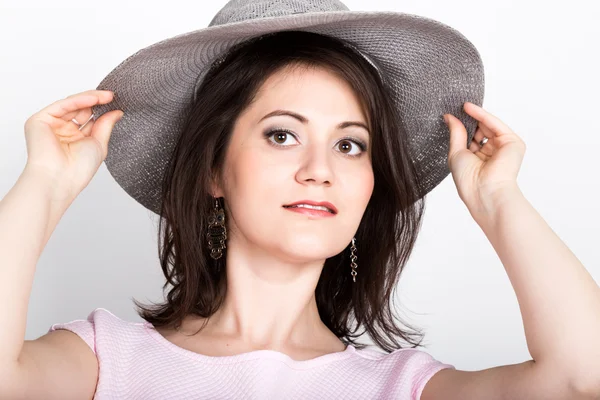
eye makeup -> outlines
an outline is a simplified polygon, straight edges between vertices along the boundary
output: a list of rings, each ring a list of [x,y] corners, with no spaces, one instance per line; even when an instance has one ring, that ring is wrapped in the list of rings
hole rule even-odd
[[[263,134],[268,143],[273,146],[281,148],[284,147],[290,147],[290,145],[282,145],[275,142],[270,138],[277,133],[283,133],[291,135],[297,142],[298,140],[297,136],[290,130],[285,128],[272,128],[266,130]],[[353,158],[361,156],[363,152],[365,152],[368,146],[360,139],[353,137],[349,136],[345,136],[340,139],[340,141],[349,141],[353,143],[361,149],[361,153],[355,155],[347,154],[342,152],[342,155]]]

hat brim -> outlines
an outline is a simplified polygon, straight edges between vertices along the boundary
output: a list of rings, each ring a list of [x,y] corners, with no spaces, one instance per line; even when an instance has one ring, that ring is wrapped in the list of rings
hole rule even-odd
[[[283,30],[301,30],[332,36],[349,42],[374,61],[394,91],[393,102],[396,106],[404,128],[410,136],[409,143],[411,154],[420,174],[421,196],[426,195],[450,173],[447,163],[449,144],[448,129],[441,116],[450,112],[462,121],[467,131],[469,144],[475,132],[477,121],[464,112],[462,106],[466,100],[481,105],[484,94],[484,71],[480,55],[474,45],[458,31],[438,21],[417,15],[385,11],[326,11],[256,19],[208,27],[171,37],[139,50],[124,60],[102,80],[97,89],[114,91],[116,95],[111,103],[92,107],[96,118],[116,108],[126,112],[113,129],[105,162],[110,173],[126,192],[146,208],[158,214],[160,209],[162,179],[169,156],[183,127],[187,107],[193,99],[196,87],[213,61],[234,44],[252,37]]]

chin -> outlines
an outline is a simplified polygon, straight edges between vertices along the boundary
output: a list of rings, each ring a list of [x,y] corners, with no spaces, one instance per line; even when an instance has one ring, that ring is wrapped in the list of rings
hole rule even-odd
[[[339,253],[339,251],[336,252],[336,244],[328,242],[329,236],[326,240],[319,236],[312,238],[298,238],[285,240],[283,236],[278,236],[282,239],[279,242],[279,251],[288,254],[290,259],[303,260],[305,261],[322,259],[323,260]]]

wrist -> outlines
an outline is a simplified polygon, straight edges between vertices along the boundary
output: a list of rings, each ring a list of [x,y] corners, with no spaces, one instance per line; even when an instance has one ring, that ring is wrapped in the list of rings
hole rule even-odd
[[[42,191],[42,195],[44,196],[55,206],[67,208],[73,202],[73,197],[65,183],[57,176],[44,169],[31,164],[27,164],[22,173],[20,179],[33,182],[33,185],[37,188]]]
[[[481,204],[479,210],[469,210],[472,216],[479,225],[488,227],[494,225],[496,220],[507,206],[525,197],[516,183],[512,183],[502,187],[497,188],[481,195]]]

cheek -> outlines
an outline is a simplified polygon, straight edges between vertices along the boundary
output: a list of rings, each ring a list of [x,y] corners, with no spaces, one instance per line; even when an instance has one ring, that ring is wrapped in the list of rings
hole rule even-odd
[[[235,162],[234,179],[236,187],[239,189],[239,195],[254,197],[264,197],[277,188],[280,188],[285,176],[290,176],[286,171],[286,164],[283,159],[278,161],[275,157],[270,157],[257,149],[244,153],[240,153]]]
[[[281,161],[274,161],[272,157],[270,158],[257,149],[251,151],[238,153],[228,175],[229,182],[227,186],[230,202],[239,203],[242,211],[252,209],[254,213],[248,213],[264,219],[263,213],[273,213],[273,207],[281,206],[286,200],[285,194],[282,190],[287,181],[289,187],[290,172],[287,164]]]
[[[374,188],[374,177],[371,165],[367,166],[363,166],[344,172],[344,175],[338,178],[340,183],[343,188],[340,190],[347,195],[347,201],[350,201],[352,206],[358,209],[364,209],[368,203]]]
[[[363,178],[362,193],[366,205],[372,194],[374,187],[374,177],[373,172],[371,168],[370,169],[369,167],[368,172],[366,172]]]
[[[238,153],[235,161],[231,163],[226,186],[226,194],[231,213],[229,221],[233,236],[235,231],[251,242],[274,250],[280,245],[277,240],[273,240],[274,235],[287,238],[283,242],[292,243],[292,237],[285,234],[286,224],[280,224],[287,211],[282,208],[283,204],[290,199],[284,188],[290,186],[290,168],[286,168],[286,164],[282,162],[275,162],[256,149],[248,153]]]

